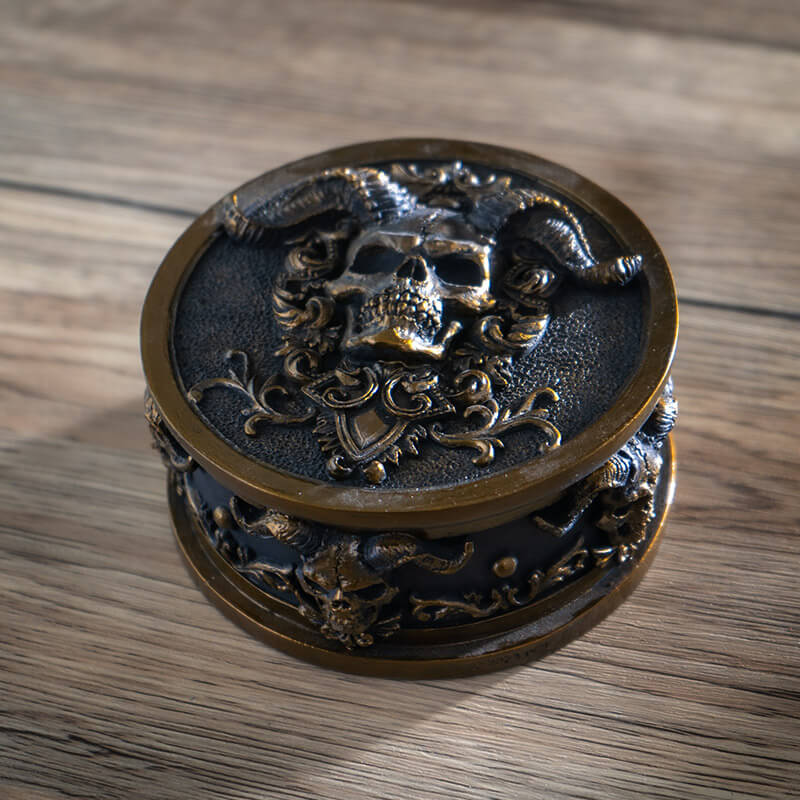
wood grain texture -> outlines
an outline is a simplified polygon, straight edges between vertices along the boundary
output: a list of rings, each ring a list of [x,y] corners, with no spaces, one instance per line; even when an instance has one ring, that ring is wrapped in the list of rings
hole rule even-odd
[[[800,32],[792,3],[655,4],[613,0],[589,4],[353,2],[124,4],[115,1],[4,3],[0,28],[0,485],[0,797],[12,800],[227,798],[773,798],[799,796],[800,738],[798,403],[800,203]],[[631,599],[592,632],[537,664],[469,680],[401,683],[339,675],[305,665],[257,643],[224,619],[193,586],[168,533],[162,466],[150,448],[142,417],[137,315],[156,264],[191,217],[243,180],[292,158],[349,141],[400,135],[454,136],[520,147],[574,167],[624,199],[647,221],[673,263],[682,301],[682,329],[675,374],[682,411],[676,438],[680,463],[678,496],[656,564]]]

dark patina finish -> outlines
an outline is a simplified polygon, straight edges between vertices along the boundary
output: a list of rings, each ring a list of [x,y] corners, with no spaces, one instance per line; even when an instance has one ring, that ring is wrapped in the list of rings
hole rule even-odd
[[[673,488],[673,458],[668,436],[678,412],[668,377],[678,327],[674,289],[663,254],[639,220],[617,200],[563,167],[518,152],[462,142],[399,139],[330,151],[266,174],[226,197],[190,226],[164,261],[146,300],[142,326],[143,357],[148,384],[147,416],[170,475],[170,503],[179,543],[209,594],[243,625],[294,654],[335,667],[380,675],[433,676],[483,672],[549,651],[606,614],[634,586],[652,556]]]

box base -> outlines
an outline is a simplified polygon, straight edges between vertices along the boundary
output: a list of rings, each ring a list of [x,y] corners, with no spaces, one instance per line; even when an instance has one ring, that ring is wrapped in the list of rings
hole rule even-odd
[[[615,609],[635,588],[652,562],[675,488],[675,458],[671,437],[663,449],[664,462],[653,497],[655,512],[648,525],[646,537],[624,563],[611,562],[595,567],[556,591],[521,608],[482,620],[448,626],[400,631],[388,641],[380,641],[365,649],[350,650],[324,637],[295,610],[266,593],[242,576],[216,551],[206,535],[193,520],[190,504],[180,484],[171,478],[169,485],[169,504],[177,542],[202,590],[225,614],[261,640],[306,661],[346,672],[392,678],[431,678],[460,677],[484,673],[520,664],[550,653],[586,631]]]

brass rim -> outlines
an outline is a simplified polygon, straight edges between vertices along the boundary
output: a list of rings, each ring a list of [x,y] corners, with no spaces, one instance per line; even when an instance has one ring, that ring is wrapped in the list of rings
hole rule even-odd
[[[566,196],[576,200],[615,234],[623,246],[646,257],[643,271],[646,325],[642,363],[611,409],[583,431],[544,457],[481,479],[448,487],[415,489],[411,498],[407,491],[344,487],[291,475],[239,453],[207,427],[189,403],[171,362],[170,343],[173,314],[184,284],[196,262],[219,231],[220,209],[217,203],[191,224],[165,257],[151,285],[144,306],[141,325],[142,357],[147,383],[167,426],[191,455],[216,479],[251,503],[328,524],[349,528],[378,530],[401,527],[436,537],[484,529],[519,517],[551,502],[558,494],[608,459],[640,428],[655,405],[668,377],[677,340],[678,314],[674,284],[665,257],[644,224],[619,200],[571,170],[525,153],[483,144],[444,140],[410,139],[366,143],[328,151],[268,172],[237,190],[246,193],[295,180],[324,168],[402,159],[459,159],[475,164],[529,174]]]
[[[203,533],[194,528],[183,501],[170,483],[168,492],[172,524],[179,548],[198,584],[212,602],[233,621],[268,644],[301,659],[336,670],[379,677],[414,679],[464,677],[523,663],[544,656],[576,638],[616,609],[634,590],[653,561],[674,495],[676,468],[674,445],[670,436],[664,450],[664,468],[656,492],[656,515],[650,524],[651,532],[645,547],[632,566],[593,570],[574,584],[532,605],[485,621],[446,628],[409,632],[400,658],[396,647],[377,645],[362,654],[333,648],[316,630],[301,622],[291,608],[274,601],[239,575],[208,544]],[[571,616],[563,622],[563,609],[569,609]]]

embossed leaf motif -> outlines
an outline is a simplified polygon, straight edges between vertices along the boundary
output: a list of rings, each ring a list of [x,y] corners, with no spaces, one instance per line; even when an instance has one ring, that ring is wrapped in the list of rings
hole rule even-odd
[[[251,436],[257,435],[257,425],[262,422],[285,424],[306,422],[314,417],[314,409],[308,409],[299,413],[281,412],[275,408],[274,403],[282,398],[294,398],[293,393],[279,382],[278,376],[272,376],[263,382],[260,388],[256,390],[254,377],[251,371],[248,355],[239,349],[226,352],[225,359],[229,367],[227,376],[202,381],[194,385],[188,393],[189,399],[195,404],[199,404],[206,392],[212,389],[222,387],[234,390],[244,395],[250,402],[249,407],[242,409],[241,414],[246,417],[243,430]]]
[[[495,459],[495,449],[504,448],[500,435],[514,428],[526,425],[537,427],[544,432],[546,437],[540,448],[545,451],[560,445],[561,438],[560,431],[547,419],[549,408],[534,405],[541,400],[548,402],[558,400],[558,395],[552,388],[532,390],[515,411],[510,408],[500,409],[495,399],[490,397],[482,404],[471,405],[464,412],[464,418],[477,418],[484,421],[480,427],[454,433],[445,433],[438,424],[431,425],[430,434],[437,443],[450,447],[470,447],[478,451],[472,462],[477,466],[486,466]]]

